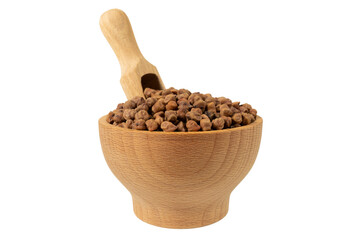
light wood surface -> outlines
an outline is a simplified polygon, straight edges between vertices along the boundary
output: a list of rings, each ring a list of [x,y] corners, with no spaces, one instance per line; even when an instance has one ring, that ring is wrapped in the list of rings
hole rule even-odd
[[[127,16],[124,12],[118,9],[112,9],[103,14],[100,19],[100,26],[103,33],[116,55],[121,67],[121,77],[120,81],[127,98],[130,99],[136,96],[143,96],[143,89],[147,87],[155,89],[166,89],[155,66],[151,64],[144,58],[139,49],[135,39],[131,25]]]
[[[172,228],[191,228],[204,226],[215,222],[221,219],[227,214],[230,194],[247,174],[253,165],[257,155],[260,143],[262,130],[262,118],[258,116],[255,122],[249,125],[232,129],[204,132],[153,132],[125,129],[114,126],[106,122],[106,116],[99,119],[99,127],[102,149],[107,163],[113,173],[132,194],[134,211],[137,217],[146,222],[158,226]]]

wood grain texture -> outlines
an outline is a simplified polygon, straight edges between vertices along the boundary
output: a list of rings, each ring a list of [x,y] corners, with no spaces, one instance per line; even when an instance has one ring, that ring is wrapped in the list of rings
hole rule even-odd
[[[127,16],[124,12],[118,9],[111,9],[103,14],[100,19],[100,26],[103,33],[116,55],[121,67],[121,77],[120,82],[127,98],[130,99],[136,96],[143,96],[143,88],[150,87],[154,89],[166,89],[155,66],[151,64],[144,58],[139,49],[135,39],[131,25]]]
[[[172,228],[191,228],[204,226],[215,222],[223,218],[228,210],[230,193],[241,181],[247,174],[253,165],[259,149],[262,130],[262,118],[258,116],[255,122],[249,125],[237,128],[205,132],[175,132],[171,133],[142,131],[125,129],[108,124],[105,116],[99,119],[100,138],[103,152],[107,163],[113,173],[132,194],[134,211],[137,217],[146,222],[158,226]]]

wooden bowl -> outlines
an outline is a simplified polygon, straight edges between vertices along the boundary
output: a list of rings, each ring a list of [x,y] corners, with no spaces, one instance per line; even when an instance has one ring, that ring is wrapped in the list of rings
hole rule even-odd
[[[114,126],[106,122],[106,116],[99,119],[100,138],[103,152],[107,163],[113,173],[130,192],[133,199],[133,208],[137,217],[150,224],[168,228],[191,228],[204,226],[215,222],[221,219],[227,214],[230,194],[247,174],[253,165],[257,155],[260,143],[262,130],[262,118],[258,116],[254,123],[241,127],[216,131],[200,132],[175,132],[171,133],[142,131],[125,129]]]

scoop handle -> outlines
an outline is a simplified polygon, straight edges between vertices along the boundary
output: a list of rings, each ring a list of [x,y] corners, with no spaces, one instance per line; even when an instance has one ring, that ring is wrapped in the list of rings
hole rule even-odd
[[[140,60],[144,58],[140,51],[138,46],[129,20],[126,14],[122,11],[118,9],[111,9],[104,13],[100,18],[100,27],[105,37],[109,43],[116,55],[121,66],[122,71],[125,71],[128,66],[136,64]]]

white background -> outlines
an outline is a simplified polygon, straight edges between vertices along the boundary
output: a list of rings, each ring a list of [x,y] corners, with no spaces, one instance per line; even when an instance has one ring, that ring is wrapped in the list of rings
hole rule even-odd
[[[360,226],[359,82],[360,78],[360,5],[358,1],[220,1],[114,1],[0,1],[0,147],[0,239],[278,239],[360,239]],[[231,196],[229,213],[222,221],[206,227],[187,230],[164,229],[146,224],[136,218],[132,211],[131,196],[112,174],[105,163],[99,142],[97,119],[126,99],[119,84],[120,70],[116,57],[100,31],[98,22],[101,14],[110,8],[121,8],[129,16],[139,45],[145,57],[157,67],[166,86],[183,87],[252,104],[264,121],[263,136],[259,154],[253,169]]]

